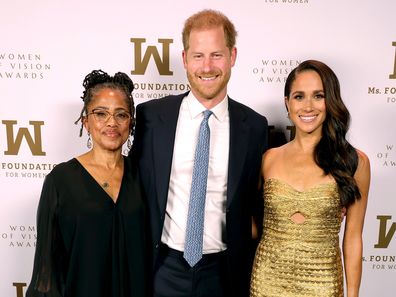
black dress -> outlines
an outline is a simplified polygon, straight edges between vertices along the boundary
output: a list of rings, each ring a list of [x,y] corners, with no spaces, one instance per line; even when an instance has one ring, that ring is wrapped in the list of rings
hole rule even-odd
[[[131,166],[129,158],[124,158],[124,173],[118,198],[116,204],[111,198],[76,159],[58,165],[49,173],[44,182],[37,213],[37,241],[32,280],[26,293],[26,297],[119,297],[142,297],[147,295],[147,273],[146,226],[145,209],[140,188],[140,182],[135,168]]]

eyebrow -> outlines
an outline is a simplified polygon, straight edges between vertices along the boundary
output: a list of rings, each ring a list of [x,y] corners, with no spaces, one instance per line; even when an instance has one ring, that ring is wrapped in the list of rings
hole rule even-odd
[[[92,111],[100,109],[98,110],[110,110],[110,108],[103,106],[96,106],[98,107],[94,107],[92,110]],[[128,111],[129,110],[122,107],[118,107],[118,108],[113,109],[116,111],[120,111],[120,110],[124,111]]]
[[[292,96],[296,94],[304,93],[304,91],[295,91],[290,94]]]
[[[291,95],[293,95],[297,93],[305,93],[305,91],[302,91],[298,90],[291,93]],[[324,90],[320,89],[321,90],[314,90],[313,93],[324,93]]]

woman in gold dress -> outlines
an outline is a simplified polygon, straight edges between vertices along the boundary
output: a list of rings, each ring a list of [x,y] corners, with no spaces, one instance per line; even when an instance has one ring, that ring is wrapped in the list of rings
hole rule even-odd
[[[358,297],[362,267],[362,231],[367,202],[370,179],[370,166],[368,158],[363,152],[354,148],[346,139],[350,115],[341,98],[338,79],[332,70],[320,61],[309,60],[302,63],[288,75],[285,87],[285,102],[289,118],[295,126],[295,138],[283,146],[269,150],[263,155],[262,172],[264,183],[264,218],[263,235],[256,252],[251,281],[251,297],[309,297],[344,297],[342,255],[344,262],[347,297]],[[345,230],[343,240],[343,254],[340,250],[339,238],[343,209],[346,209]]]

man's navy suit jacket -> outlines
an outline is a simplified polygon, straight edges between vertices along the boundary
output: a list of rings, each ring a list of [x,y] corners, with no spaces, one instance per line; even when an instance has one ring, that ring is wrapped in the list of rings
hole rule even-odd
[[[230,137],[226,213],[225,241],[227,245],[227,267],[229,292],[227,296],[243,297],[248,295],[253,256],[252,247],[252,216],[262,211],[262,198],[258,188],[262,156],[268,145],[267,124],[266,118],[248,107],[229,98]],[[153,269],[156,265],[164,222],[176,129],[181,102],[188,93],[175,96],[169,96],[139,104],[136,110],[136,125],[133,145],[130,155],[139,167],[143,190],[146,196],[151,229],[152,259]]]

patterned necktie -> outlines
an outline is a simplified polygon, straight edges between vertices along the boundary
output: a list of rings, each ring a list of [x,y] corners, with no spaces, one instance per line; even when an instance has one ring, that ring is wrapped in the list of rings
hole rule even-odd
[[[207,183],[209,157],[210,131],[208,123],[209,118],[212,113],[209,109],[204,112],[204,118],[201,123],[199,131],[198,140],[196,147],[192,179],[191,191],[189,205],[184,252],[184,257],[192,268],[202,257],[203,245],[204,214],[205,212],[205,203]]]

